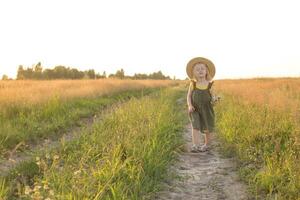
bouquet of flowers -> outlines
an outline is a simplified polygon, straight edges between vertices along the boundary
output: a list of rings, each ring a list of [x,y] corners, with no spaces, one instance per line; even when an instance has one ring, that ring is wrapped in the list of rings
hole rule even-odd
[[[213,95],[212,98],[211,102],[214,107],[217,103],[218,102],[220,101],[221,97],[222,96],[217,95]]]

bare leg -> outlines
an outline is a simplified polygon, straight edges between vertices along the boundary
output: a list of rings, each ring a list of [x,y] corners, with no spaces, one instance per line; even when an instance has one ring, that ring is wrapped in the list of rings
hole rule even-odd
[[[200,145],[200,141],[199,134],[200,136],[199,131],[198,129],[194,129],[193,127],[192,132],[192,143],[196,145]]]
[[[210,144],[211,134],[210,132],[206,131],[204,131],[205,135],[205,138],[204,145],[209,145]]]
[[[211,133],[209,131],[205,130],[204,131],[204,145],[201,146],[200,151],[202,152],[207,151],[207,149],[210,143],[211,137]]]

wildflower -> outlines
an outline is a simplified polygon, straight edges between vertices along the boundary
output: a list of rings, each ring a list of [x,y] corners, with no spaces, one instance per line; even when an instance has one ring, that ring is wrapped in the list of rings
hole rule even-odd
[[[54,191],[52,190],[50,190],[49,193],[51,196],[54,196]]]
[[[46,183],[43,187],[45,190],[49,189],[49,187]]]
[[[38,191],[41,187],[40,185],[36,185],[35,187],[34,185],[34,191]]]
[[[59,159],[59,156],[58,155],[54,155],[53,159],[55,160]]]
[[[78,170],[74,172],[74,175],[80,174],[81,172],[81,170]]]
[[[32,190],[29,186],[25,186],[25,192],[24,190],[25,195],[29,195],[32,191]]]

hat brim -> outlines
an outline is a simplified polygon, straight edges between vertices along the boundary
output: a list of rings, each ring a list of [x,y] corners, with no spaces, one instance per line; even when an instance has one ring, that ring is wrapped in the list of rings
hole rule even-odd
[[[209,59],[201,57],[198,57],[191,59],[188,63],[186,68],[186,72],[189,78],[192,79],[193,79],[193,66],[194,68],[195,64],[200,63],[206,64],[206,65],[208,68],[209,73],[211,78],[210,81],[215,75],[215,67],[213,63]]]

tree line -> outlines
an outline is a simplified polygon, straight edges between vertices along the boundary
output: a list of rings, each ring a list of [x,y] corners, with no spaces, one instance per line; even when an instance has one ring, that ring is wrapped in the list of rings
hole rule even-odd
[[[115,74],[110,74],[107,76],[105,70],[102,74],[96,73],[94,69],[84,70],[86,71],[81,71],[75,68],[66,67],[61,65],[57,66],[52,69],[43,69],[43,68],[40,62],[35,65],[31,67],[26,68],[21,65],[19,65],[17,73],[17,80],[26,80],[30,79],[37,80],[41,80],[64,79],[94,79],[107,78],[130,79],[158,79],[162,80],[167,79],[172,79],[168,76],[166,76],[160,71],[149,74],[136,73],[132,76],[125,75],[124,69],[117,70]],[[6,81],[8,77],[5,75],[1,78]]]
[[[19,65],[17,73],[17,80],[33,79],[37,80],[41,80],[62,79],[81,79],[85,78],[90,79],[94,79],[97,77],[99,78],[103,76],[102,75],[96,74],[94,70],[93,69],[84,71],[81,71],[75,68],[73,68],[62,66],[57,66],[53,68],[55,69],[43,69],[43,68],[40,62],[33,66],[34,67],[29,67],[25,68],[21,65]]]

